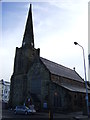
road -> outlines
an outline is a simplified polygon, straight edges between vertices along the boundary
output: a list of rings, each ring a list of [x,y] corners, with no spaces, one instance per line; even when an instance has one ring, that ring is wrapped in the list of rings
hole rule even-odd
[[[37,118],[48,118],[48,113],[38,113],[38,112],[34,114],[26,115],[24,115],[20,114],[22,115],[18,114],[14,114],[14,112],[10,110],[4,110],[2,113],[2,118],[5,119],[9,119],[7,118],[12,119],[10,118],[14,119],[12,118],[16,119],[18,118],[19,119],[25,119],[25,120],[30,118],[30,120],[31,120],[32,117],[32,119]]]
[[[13,111],[9,110],[3,110],[2,115],[2,119],[0,120],[49,120],[49,113],[47,112],[36,112],[35,114],[27,115],[15,115]],[[58,120],[56,119],[61,120],[90,120],[90,118],[86,117],[88,116],[83,116],[81,112],[78,112],[76,113],[62,114],[58,113],[54,113],[53,116],[53,120]]]

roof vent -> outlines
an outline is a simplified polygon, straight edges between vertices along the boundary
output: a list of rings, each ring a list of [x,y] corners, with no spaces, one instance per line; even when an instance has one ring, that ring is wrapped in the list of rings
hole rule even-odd
[[[75,71],[75,67],[73,67],[74,72]]]

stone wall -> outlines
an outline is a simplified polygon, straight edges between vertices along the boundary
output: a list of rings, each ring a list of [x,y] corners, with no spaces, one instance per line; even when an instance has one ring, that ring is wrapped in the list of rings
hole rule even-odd
[[[26,74],[22,75],[23,74],[19,75],[21,74],[17,75],[16,77],[16,75],[12,77],[12,81],[11,88],[12,86],[11,90],[11,94],[10,98],[11,96],[11,101],[12,107],[16,107],[15,106],[24,104],[25,99],[26,95],[27,83],[27,79]]]
[[[14,61],[14,69],[13,74],[11,78],[10,94],[10,98],[9,102],[11,107],[15,107],[17,105],[24,104],[25,101],[27,96],[27,74],[34,61],[39,55],[39,49],[37,49],[30,47],[32,48],[24,46],[20,48],[16,48],[16,53]]]
[[[14,63],[14,74],[22,74],[20,73],[25,74],[26,74],[30,68],[30,67],[32,64],[32,63],[37,56],[38,58],[38,49],[32,48],[23,47],[19,48],[17,46],[16,51],[16,53]]]
[[[71,97],[68,91],[59,85],[55,83],[52,82],[50,86],[50,99],[53,109],[55,108],[60,111],[64,110],[64,111],[71,107],[71,102],[69,102],[71,99]]]
[[[27,86],[28,89],[26,90],[30,91],[30,93],[36,94],[41,103],[41,106],[39,107],[42,107],[44,102],[48,101],[47,100],[47,98],[46,98],[48,95],[48,88],[47,83],[48,83],[50,79],[49,76],[49,72],[41,62],[40,59],[37,59],[33,65],[30,69],[28,73],[28,84],[27,82],[28,88]]]
[[[62,83],[71,85],[72,86],[73,85],[79,87],[85,87],[85,85],[84,81],[81,82],[67,78],[60,76],[59,76],[52,74],[51,76],[51,80],[56,83],[60,85],[62,84]]]
[[[61,105],[59,109],[63,110],[63,109],[65,110],[66,109],[70,110],[68,109],[75,111],[82,110],[83,108],[84,105],[85,107],[85,93],[83,93],[71,91],[60,86],[61,85],[63,84],[76,87],[84,87],[85,89],[85,85],[84,82],[80,82],[73,80],[63,77],[52,74],[51,75],[51,79],[56,85],[53,85],[52,89],[53,88],[51,93],[53,93],[53,99],[51,100],[54,100],[54,96],[56,92],[57,94],[55,95],[59,98],[56,99],[59,99],[60,103],[57,103],[57,104],[58,108],[59,106],[58,104],[62,104]],[[55,101],[51,102],[54,103],[54,102]],[[56,86],[56,88],[54,87]]]

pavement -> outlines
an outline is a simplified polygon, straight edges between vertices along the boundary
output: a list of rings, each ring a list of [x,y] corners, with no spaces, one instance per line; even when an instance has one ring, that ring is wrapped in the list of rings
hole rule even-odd
[[[18,120],[35,120],[33,119],[38,120],[45,120],[43,119],[47,120],[51,120],[49,118],[49,113],[47,112],[36,112],[36,114],[34,115],[26,116],[22,115],[24,116],[20,115],[14,115],[13,111],[8,110],[4,110],[2,116],[3,114],[3,118],[0,120],[15,120],[13,119]],[[73,112],[71,113],[53,113],[53,120],[90,120],[90,117],[89,119],[87,115],[83,115],[83,113],[81,112]]]
[[[81,112],[71,112],[73,113],[63,114],[56,114],[55,113],[54,118],[64,119],[69,120],[90,120],[90,117],[86,116],[88,115],[83,115],[83,113]]]
[[[90,120],[90,116],[85,115],[81,114],[82,115],[76,115],[74,118],[77,120]]]

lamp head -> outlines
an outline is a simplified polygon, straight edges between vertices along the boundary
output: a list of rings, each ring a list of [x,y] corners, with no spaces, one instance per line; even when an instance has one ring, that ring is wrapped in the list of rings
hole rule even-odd
[[[76,45],[78,45],[78,43],[76,42],[73,43]]]

